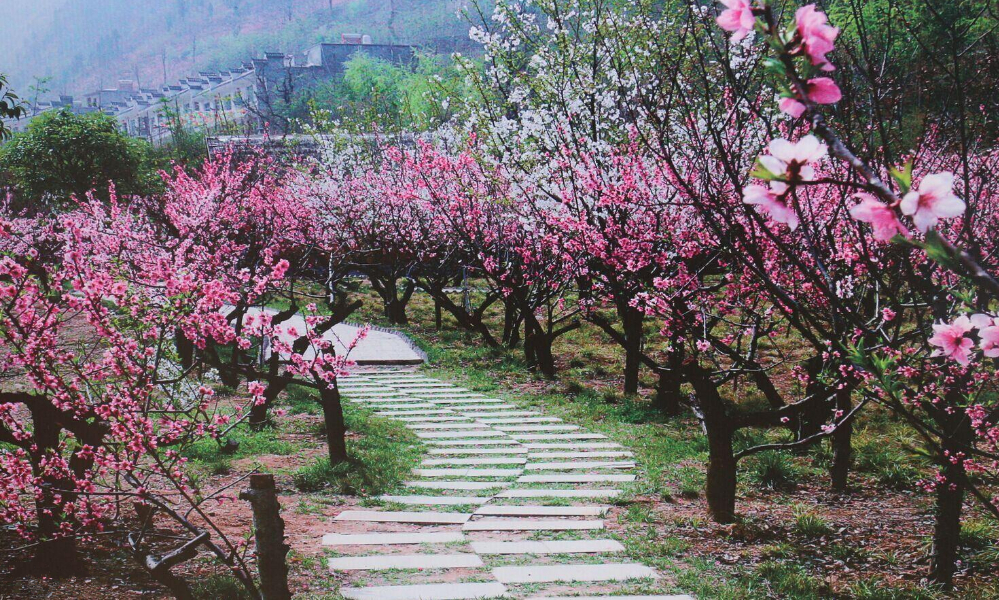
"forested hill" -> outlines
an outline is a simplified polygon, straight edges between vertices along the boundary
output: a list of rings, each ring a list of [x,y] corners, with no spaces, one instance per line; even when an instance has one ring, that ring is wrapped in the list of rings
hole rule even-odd
[[[146,87],[168,83],[193,71],[231,67],[265,51],[298,51],[318,41],[335,41],[344,32],[370,33],[375,42],[413,43],[447,49],[449,45],[467,39],[467,24],[457,15],[468,0],[162,0],[137,2],[132,0],[0,0],[0,72],[8,72],[12,86],[27,98],[37,76],[52,78],[42,86],[54,93],[79,93],[102,85],[113,87],[118,79],[129,78]]]

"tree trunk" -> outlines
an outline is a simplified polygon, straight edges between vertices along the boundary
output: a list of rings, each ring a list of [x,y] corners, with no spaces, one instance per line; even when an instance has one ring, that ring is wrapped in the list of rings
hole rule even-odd
[[[681,401],[682,397],[681,386],[681,379],[679,373],[670,369],[661,369],[658,373],[658,381],[655,398],[655,407],[665,414],[670,416],[674,416],[679,414],[681,410]]]
[[[290,600],[292,596],[288,584],[288,571],[286,557],[291,547],[285,543],[285,524],[280,515],[280,505],[277,499],[274,478],[272,474],[253,474],[250,478],[250,489],[241,493],[240,498],[249,501],[252,507],[258,573],[260,577],[260,590],[263,600]]]
[[[732,523],[735,519],[735,505],[737,486],[737,462],[734,457],[733,444],[733,430],[725,424],[719,423],[706,424],[706,429],[709,447],[709,459],[707,469],[705,493],[710,517],[718,523]]]
[[[833,456],[830,468],[831,484],[833,491],[842,492],[847,490],[852,457],[852,444],[853,422],[849,419],[839,425],[831,437],[832,452]],[[838,391],[836,397],[836,407],[845,417],[852,408],[851,391],[848,387]]]
[[[948,460],[942,469],[945,481],[939,483],[936,492],[936,507],[935,522],[931,554],[931,579],[936,583],[948,589],[952,587],[957,561],[964,493],[963,476],[963,466],[951,464]]]
[[[340,394],[337,389],[323,386],[320,389],[320,399],[322,407],[325,425],[328,448],[328,455],[331,466],[344,462],[348,459],[345,436],[346,428],[342,408]]]
[[[41,479],[41,488],[35,498],[36,516],[38,524],[37,532],[39,541],[31,566],[33,573],[54,577],[63,577],[79,574],[83,571],[77,550],[76,539],[61,532],[59,527],[61,520],[71,518],[63,512],[63,504],[76,500],[76,495],[65,491],[75,489],[73,482],[46,472],[43,461],[55,454],[60,442],[60,427],[57,422],[58,416],[54,407],[48,404],[37,411],[32,410],[32,420],[35,446],[31,455],[32,470],[35,476]]]
[[[634,394],[638,393],[641,360],[643,325],[643,314],[629,306],[620,310],[623,323],[625,347],[624,394]]]

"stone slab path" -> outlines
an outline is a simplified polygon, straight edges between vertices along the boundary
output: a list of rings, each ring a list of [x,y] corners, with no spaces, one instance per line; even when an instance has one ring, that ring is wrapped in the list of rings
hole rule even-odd
[[[688,596],[656,594],[666,587],[655,570],[627,557],[624,546],[606,530],[609,502],[622,493],[621,486],[636,480],[632,453],[610,439],[547,415],[409,371],[381,370],[358,373],[340,381],[345,399],[376,411],[379,416],[399,420],[421,440],[427,454],[400,490],[378,498],[385,505],[367,510],[343,510],[334,520],[334,530],[323,537],[323,544],[333,553],[326,563],[336,578],[343,582],[340,593],[351,600],[455,600],[496,598],[540,600],[693,600]]]

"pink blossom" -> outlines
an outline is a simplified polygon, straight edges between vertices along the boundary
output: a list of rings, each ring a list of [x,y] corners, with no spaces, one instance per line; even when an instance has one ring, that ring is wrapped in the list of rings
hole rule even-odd
[[[939,323],[933,325],[934,335],[927,341],[938,349],[933,351],[932,356],[943,356],[954,360],[960,364],[967,366],[970,362],[970,351],[974,344],[973,340],[965,335],[973,329],[972,321],[965,315],[958,317],[951,323]]]
[[[780,138],[775,139],[770,142],[769,148],[771,155],[760,156],[759,161],[770,172],[788,181],[809,181],[814,179],[814,169],[811,164],[820,160],[826,156],[828,148],[813,135],[808,135],[795,142]]]
[[[794,118],[798,118],[803,114],[806,109],[806,106],[794,98],[787,97],[781,99],[778,104],[780,111]]]
[[[811,79],[806,83],[808,99],[817,104],[832,104],[840,101],[842,97],[841,91],[835,81],[828,77],[821,77]]]
[[[984,314],[973,314],[970,319],[973,326],[979,330],[979,345],[982,350],[984,355],[991,358],[999,357],[999,325],[994,317]]]
[[[831,71],[836,68],[829,63],[826,54],[834,50],[834,41],[838,35],[839,29],[829,25],[827,15],[823,12],[817,9],[815,4],[810,4],[798,9],[796,13],[796,22],[798,33],[801,37],[803,51],[809,58],[812,64],[818,66],[825,71]]]
[[[861,199],[860,203],[850,208],[850,215],[856,220],[868,223],[872,226],[875,239],[881,241],[890,241],[897,233],[907,237],[909,231],[900,223],[893,209],[869,194],[861,193],[856,196]]]
[[[791,230],[795,230],[800,222],[792,207],[786,203],[784,193],[787,187],[779,183],[775,183],[770,187],[759,185],[749,185],[744,189],[743,202],[747,204],[760,206],[770,217],[775,222],[787,224]]]
[[[966,207],[964,202],[953,193],[953,186],[954,176],[950,171],[924,176],[918,191],[911,191],[904,196],[901,202],[900,207],[903,213],[912,217],[914,223],[919,231],[924,232],[936,226],[940,218],[951,218],[959,216],[964,213]]]
[[[732,38],[733,41],[741,41],[755,26],[756,18],[752,10],[750,0],[718,0],[727,7],[715,20],[722,29],[733,33]]]

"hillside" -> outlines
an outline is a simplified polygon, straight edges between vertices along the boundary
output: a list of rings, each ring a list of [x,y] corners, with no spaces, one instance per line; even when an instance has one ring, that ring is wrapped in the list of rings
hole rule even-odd
[[[120,78],[136,79],[141,86],[159,85],[197,70],[226,68],[269,50],[294,52],[318,41],[337,40],[343,32],[370,33],[376,42],[412,43],[445,50],[467,39],[467,25],[457,16],[465,0],[164,0],[149,3],[126,0],[37,0],[29,5],[15,0],[0,0],[0,52],[4,58],[0,71],[9,73],[12,86],[27,97],[35,77],[51,77],[45,87],[54,93],[78,93],[101,86],[112,86]]]

